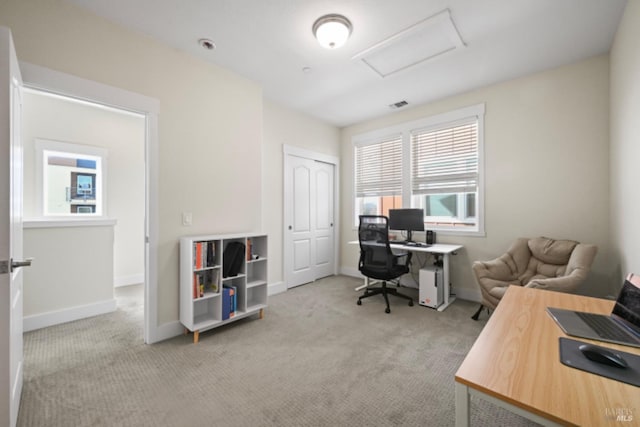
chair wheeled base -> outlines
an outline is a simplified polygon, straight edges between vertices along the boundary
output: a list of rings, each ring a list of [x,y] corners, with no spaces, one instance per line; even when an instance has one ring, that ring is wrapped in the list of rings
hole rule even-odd
[[[390,307],[388,297],[389,294],[402,298],[409,300],[408,306],[413,306],[413,299],[406,295],[399,293],[396,289],[392,288],[388,288],[385,281],[383,281],[381,287],[373,288],[366,288],[364,294],[359,297],[358,296],[357,305],[361,305],[362,304],[361,300],[368,297],[376,295],[382,294],[384,298],[386,303],[386,307],[385,312],[390,314]]]

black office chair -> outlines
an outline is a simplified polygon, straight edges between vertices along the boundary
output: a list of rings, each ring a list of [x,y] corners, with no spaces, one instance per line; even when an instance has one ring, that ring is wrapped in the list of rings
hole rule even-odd
[[[359,220],[359,239],[360,251],[359,269],[367,278],[382,280],[382,286],[373,288],[368,286],[363,294],[358,299],[357,304],[362,305],[361,300],[374,295],[382,294],[386,302],[386,313],[390,313],[388,294],[409,300],[409,306],[413,306],[413,301],[411,297],[399,293],[396,289],[387,287],[387,282],[396,279],[409,272],[409,263],[411,259],[411,251],[400,255],[394,254],[390,248],[389,237],[388,218],[384,216],[360,215]]]

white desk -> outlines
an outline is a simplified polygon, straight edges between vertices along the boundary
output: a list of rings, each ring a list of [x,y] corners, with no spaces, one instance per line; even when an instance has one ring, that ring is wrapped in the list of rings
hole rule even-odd
[[[410,246],[400,243],[391,243],[390,246],[392,249],[413,252],[417,252],[428,253],[438,255],[442,255],[443,259],[443,264],[444,300],[442,304],[436,308],[438,311],[442,311],[447,308],[450,304],[454,302],[456,298],[450,295],[450,285],[449,262],[450,255],[463,248],[463,245],[441,244],[435,244],[428,246]],[[358,240],[347,242],[350,244],[360,245]],[[368,286],[368,278],[365,277],[365,286]]]

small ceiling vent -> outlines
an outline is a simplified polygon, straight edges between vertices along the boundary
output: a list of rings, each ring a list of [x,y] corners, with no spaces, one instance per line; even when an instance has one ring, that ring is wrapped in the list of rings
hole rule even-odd
[[[408,103],[408,102],[404,100],[397,102],[389,105],[389,106],[391,109],[395,109],[403,107],[409,104]]]

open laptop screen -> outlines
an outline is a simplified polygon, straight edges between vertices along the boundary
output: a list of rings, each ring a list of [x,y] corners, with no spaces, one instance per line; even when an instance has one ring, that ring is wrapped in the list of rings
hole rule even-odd
[[[636,333],[640,333],[640,277],[638,276],[630,275],[624,283],[619,296],[613,309],[612,314],[624,320],[626,325],[630,326],[634,329]]]

